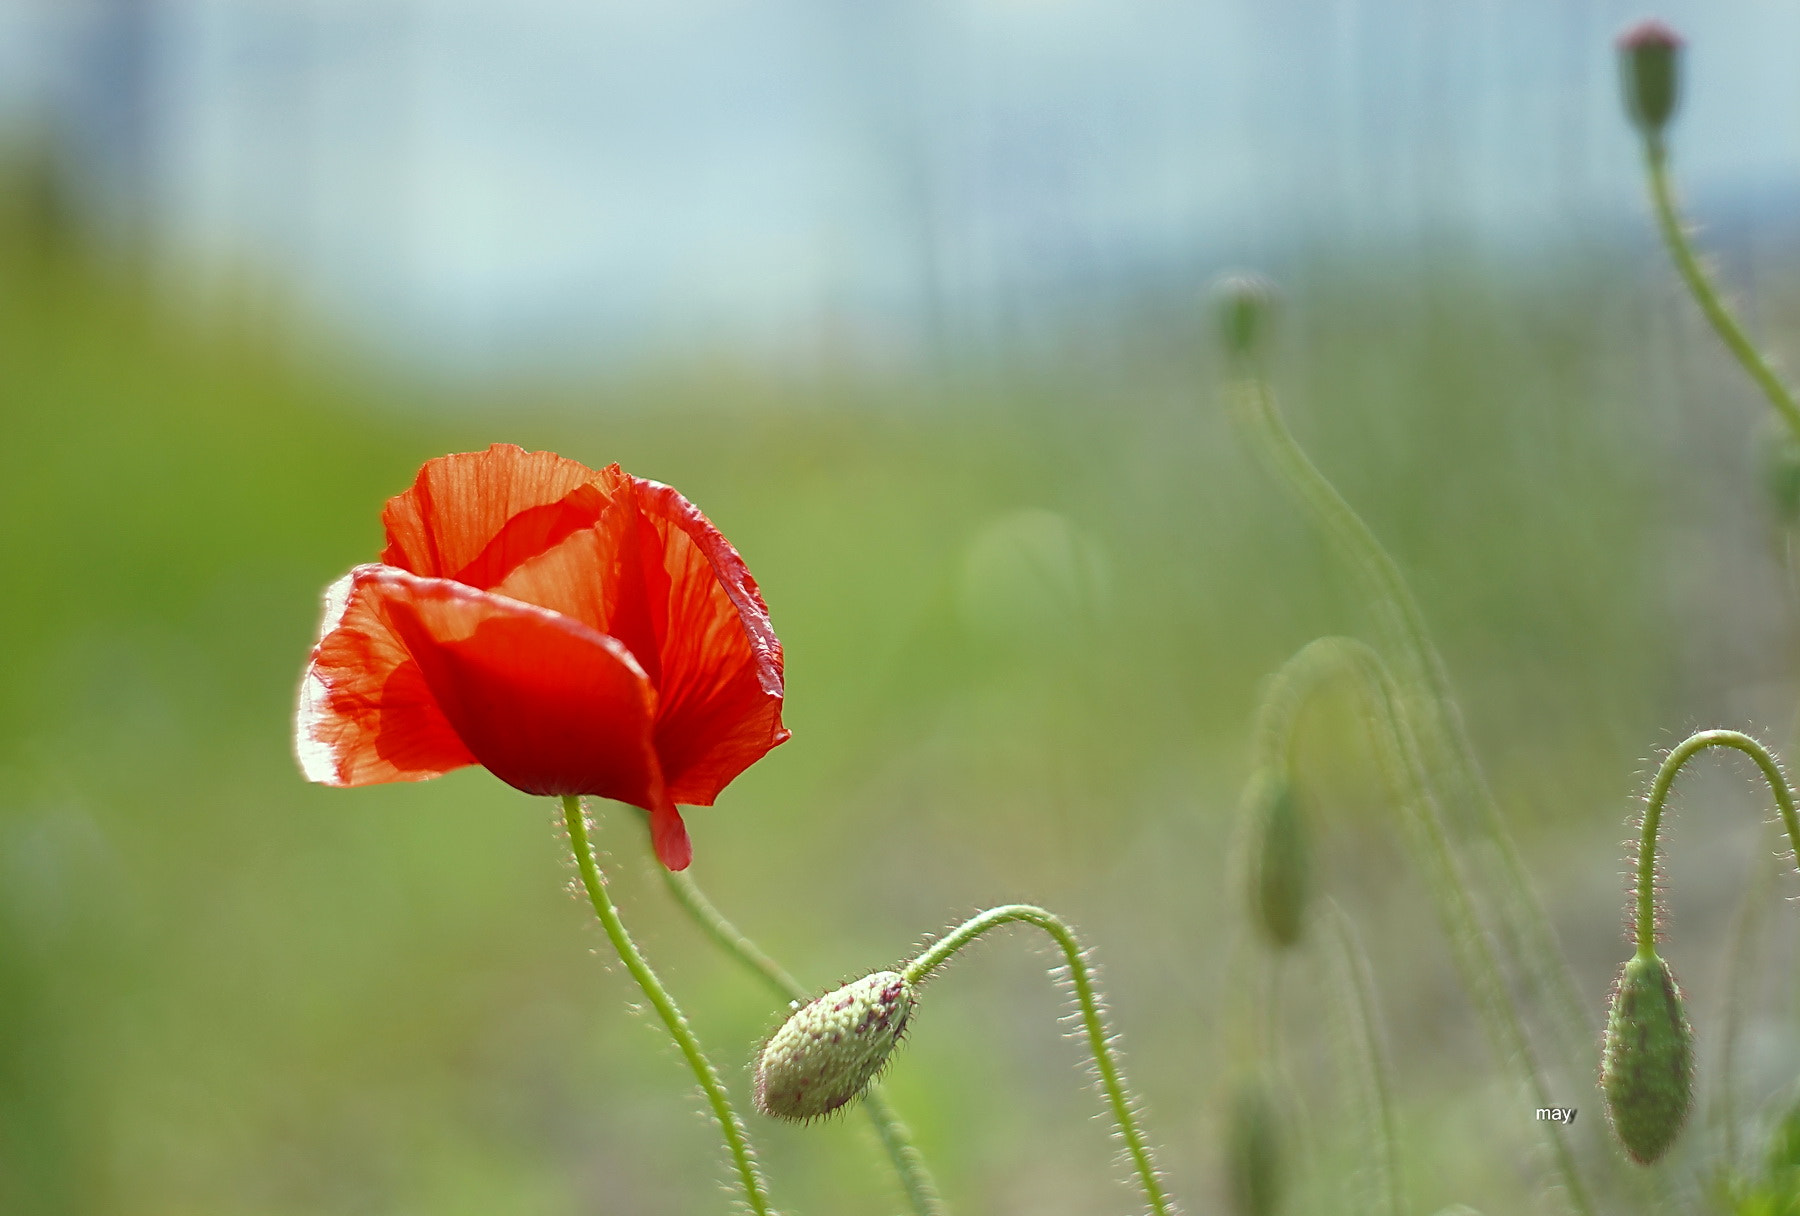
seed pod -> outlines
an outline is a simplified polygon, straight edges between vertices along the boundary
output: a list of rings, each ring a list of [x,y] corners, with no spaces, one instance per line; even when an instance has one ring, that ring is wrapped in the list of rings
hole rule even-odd
[[[1265,771],[1255,775],[1245,793],[1246,812],[1251,818],[1251,847],[1249,888],[1251,918],[1270,945],[1284,949],[1296,945],[1302,936],[1312,888],[1311,854],[1305,822],[1291,783],[1284,775]]]
[[[1225,275],[1217,280],[1214,287],[1222,338],[1228,354],[1238,358],[1251,357],[1259,353],[1277,296],[1273,282],[1259,274],[1239,272]]]
[[[1283,1107],[1269,1081],[1259,1076],[1242,1083],[1234,1097],[1227,1134],[1227,1177],[1231,1207],[1237,1216],[1272,1216],[1279,1211],[1288,1163],[1285,1158],[1288,1138]]]
[[[760,1052],[754,1071],[754,1102],[759,1111],[771,1117],[803,1121],[829,1113],[862,1094],[882,1068],[901,1039],[916,1002],[915,988],[899,973],[882,970],[822,995],[798,1009],[771,1035]]]
[[[1639,1163],[1650,1164],[1662,1156],[1683,1130],[1692,1101],[1694,1033],[1687,1019],[1681,992],[1667,964],[1653,953],[1637,955],[1624,964],[1615,983],[1602,1047],[1601,1080],[1609,1120],[1624,1149]]]
[[[1628,115],[1641,132],[1653,139],[1659,138],[1675,110],[1679,97],[1679,55],[1683,40],[1672,29],[1659,21],[1647,20],[1629,27],[1618,39],[1624,96]]]

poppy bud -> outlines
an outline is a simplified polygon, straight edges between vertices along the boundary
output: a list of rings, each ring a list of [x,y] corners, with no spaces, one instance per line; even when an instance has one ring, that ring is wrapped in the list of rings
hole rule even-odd
[[[1284,1158],[1288,1140],[1282,1105],[1270,1083],[1259,1077],[1244,1083],[1235,1095],[1227,1135],[1227,1174],[1230,1204],[1237,1216],[1271,1216],[1279,1210],[1287,1164]]]
[[[1216,281],[1214,290],[1222,336],[1227,352],[1235,358],[1251,357],[1259,353],[1278,294],[1273,282],[1258,273],[1237,272],[1224,275]]]
[[[759,1111],[777,1119],[806,1120],[827,1114],[861,1095],[875,1078],[901,1040],[917,1000],[913,985],[896,972],[882,970],[827,993],[796,1009],[764,1044],[754,1070],[754,1101]]]
[[[1667,964],[1653,953],[1637,955],[1623,965],[1616,981],[1602,1046],[1601,1080],[1608,1116],[1616,1136],[1634,1160],[1647,1165],[1661,1157],[1679,1135],[1688,1117],[1693,1087],[1693,1031],[1686,1017],[1682,995]]]
[[[1626,109],[1632,121],[1646,137],[1659,138],[1676,107],[1679,91],[1679,54],[1683,39],[1666,25],[1656,20],[1646,20],[1631,26],[1618,39]]]
[[[1252,837],[1249,880],[1250,916],[1263,935],[1276,948],[1289,948],[1299,943],[1311,894],[1311,857],[1304,819],[1291,783],[1283,775],[1265,771],[1254,775],[1245,795],[1246,814],[1250,816]]]

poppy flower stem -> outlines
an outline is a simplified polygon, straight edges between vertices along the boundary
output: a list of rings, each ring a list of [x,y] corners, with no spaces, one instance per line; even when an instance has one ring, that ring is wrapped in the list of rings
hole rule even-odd
[[[719,912],[687,871],[676,872],[657,865],[674,899],[724,951],[755,973],[784,1001],[803,1003],[813,995],[766,952]],[[911,1130],[891,1107],[878,1083],[870,1083],[861,1100],[879,1140],[890,1159],[915,1216],[948,1216],[932,1175],[913,1141]]]
[[[1165,1192],[1148,1144],[1134,1114],[1135,1100],[1127,1088],[1114,1053],[1092,972],[1072,931],[1061,919],[1044,909],[1029,905],[1004,905],[981,912],[929,946],[901,972],[907,982],[917,985],[925,981],[962,949],[992,929],[1017,922],[1032,925],[1046,932],[1061,949],[1080,1007],[1083,1026],[1101,1085],[1153,1216],[1173,1216],[1176,1209]]]
[[[735,1112],[719,1076],[703,1052],[693,1030],[628,933],[612,901],[594,855],[585,814],[578,795],[562,796],[565,825],[584,889],[593,908],[615,950],[664,1023],[690,1067],[713,1112],[739,1178],[744,1200],[755,1216],[775,1216],[764,1181],[756,1167],[745,1127]]]
[[[1657,839],[1664,807],[1676,777],[1683,765],[1701,751],[1714,747],[1727,747],[1744,753],[1754,761],[1773,794],[1791,846],[1800,858],[1800,817],[1796,813],[1794,796],[1773,753],[1752,737],[1734,730],[1715,729],[1697,732],[1672,749],[1664,759],[1651,785],[1641,828],[1641,840],[1637,862],[1635,936],[1638,958],[1655,958],[1657,923],[1655,892]]]
[[[1648,135],[1644,143],[1646,175],[1659,232],[1688,291],[1727,348],[1796,437],[1800,440],[1800,405],[1794,393],[1743,330],[1699,258],[1675,205],[1669,171],[1666,143],[1660,135]]]
[[[1476,756],[1442,658],[1431,639],[1422,610],[1396,562],[1363,519],[1304,451],[1284,422],[1263,370],[1251,360],[1239,359],[1236,378],[1224,388],[1231,416],[1253,447],[1358,576],[1396,660],[1404,706],[1421,753],[1422,773],[1441,772],[1453,796],[1471,806],[1474,828],[1492,846],[1499,889],[1496,909],[1499,949],[1535,991],[1545,994],[1561,1049],[1573,1072],[1584,1072],[1599,1031],[1520,857]]]
[[[1751,956],[1761,935],[1766,906],[1780,866],[1778,855],[1772,852],[1761,856],[1733,919],[1720,994],[1716,1080],[1710,1114],[1720,1136],[1722,1164],[1733,1170],[1740,1167],[1736,1103],[1737,1051],[1742,1032],[1745,1012],[1750,1000],[1748,991],[1752,977],[1757,975]]]
[[[1324,918],[1335,940],[1329,953],[1336,972],[1332,988],[1337,998],[1344,1039],[1352,1056],[1354,1087],[1360,1091],[1365,1123],[1373,1140],[1378,1210],[1390,1216],[1405,1216],[1406,1209],[1400,1184],[1398,1140],[1388,1077],[1381,1049],[1375,991],[1368,960],[1349,915],[1333,902]]]
[[[1545,1073],[1515,998],[1507,986],[1495,944],[1480,920],[1469,880],[1454,849],[1419,741],[1409,718],[1401,690],[1376,651],[1356,638],[1330,637],[1313,640],[1291,658],[1271,679],[1267,700],[1292,705],[1301,694],[1334,672],[1350,674],[1364,703],[1380,767],[1401,808],[1408,844],[1425,876],[1464,985],[1482,1021],[1493,1051],[1502,1062],[1515,1066],[1536,1107],[1552,1105]],[[1568,1145],[1550,1123],[1542,1128],[1571,1207],[1587,1216],[1595,1212]]]

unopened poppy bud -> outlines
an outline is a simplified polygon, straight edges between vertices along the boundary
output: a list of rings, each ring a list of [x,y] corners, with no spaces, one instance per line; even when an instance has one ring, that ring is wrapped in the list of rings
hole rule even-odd
[[[1228,353],[1237,358],[1251,357],[1260,352],[1277,298],[1277,291],[1271,280],[1255,273],[1237,272],[1224,275],[1216,281],[1214,289],[1223,341]]]
[[[1693,1031],[1687,1020],[1682,995],[1667,964],[1653,953],[1636,955],[1621,968],[1614,990],[1602,1046],[1601,1080],[1608,1116],[1617,1137],[1633,1159],[1648,1165],[1662,1156],[1682,1131],[1688,1116],[1693,1090]]]
[[[1287,1143],[1285,1112],[1276,1090],[1263,1078],[1258,1077],[1245,1082],[1234,1096],[1227,1136],[1227,1177],[1231,1208],[1239,1216],[1272,1216],[1279,1210],[1288,1163],[1285,1158]]]
[[[1661,21],[1647,20],[1631,26],[1618,39],[1623,86],[1627,111],[1632,121],[1647,137],[1658,138],[1674,112],[1679,96],[1679,56],[1683,39]]]
[[[1254,775],[1245,795],[1245,810],[1251,821],[1251,846],[1249,881],[1250,913],[1255,924],[1269,942],[1280,949],[1297,945],[1303,931],[1312,888],[1311,857],[1306,824],[1291,782],[1282,774],[1264,771]]]
[[[902,1038],[916,1002],[915,987],[896,972],[882,970],[820,996],[793,1012],[764,1044],[754,1070],[754,1102],[763,1114],[780,1119],[805,1120],[825,1115],[861,1095],[879,1073]]]

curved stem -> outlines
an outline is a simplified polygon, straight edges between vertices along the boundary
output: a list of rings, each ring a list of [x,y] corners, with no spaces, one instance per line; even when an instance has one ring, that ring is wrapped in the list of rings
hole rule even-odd
[[[1647,175],[1659,232],[1687,288],[1719,337],[1791,430],[1800,438],[1800,402],[1743,330],[1721,296],[1695,252],[1676,209],[1668,171],[1666,146],[1659,137],[1646,140],[1645,155]]]
[[[909,983],[920,984],[963,948],[993,928],[1015,923],[1031,924],[1047,933],[1062,950],[1081,1009],[1082,1019],[1101,1084],[1137,1174],[1142,1191],[1155,1216],[1173,1216],[1175,1210],[1162,1185],[1147,1142],[1138,1123],[1110,1041],[1092,975],[1076,937],[1064,922],[1045,909],[1029,905],[1003,905],[976,915],[927,948],[902,972]]]
[[[1337,666],[1353,675],[1370,717],[1378,760],[1403,812],[1409,842],[1424,871],[1461,977],[1497,1056],[1504,1062],[1515,1062],[1536,1107],[1552,1105],[1543,1069],[1525,1027],[1523,1016],[1503,977],[1492,941],[1481,925],[1466,877],[1451,843],[1423,755],[1408,718],[1399,688],[1378,654],[1366,644],[1351,638],[1316,638],[1293,657],[1274,677],[1276,687],[1287,688],[1303,679],[1313,682]],[[1594,1211],[1566,1141],[1547,1123],[1543,1130],[1573,1207],[1589,1216]]]
[[[916,1216],[946,1216],[947,1210],[908,1126],[893,1109],[880,1085],[873,1082],[865,1091],[862,1102],[877,1136],[893,1164],[908,1201]]]
[[[745,1201],[755,1216],[776,1216],[769,1200],[765,1183],[755,1165],[746,1130],[736,1114],[717,1073],[703,1053],[694,1032],[629,935],[609,895],[594,856],[584,812],[578,796],[566,795],[562,800],[566,826],[585,892],[613,947],[658,1014],[686,1060],[709,1103],[735,1167]]]
[[[1677,774],[1687,761],[1705,749],[1724,746],[1745,753],[1755,762],[1776,800],[1791,845],[1800,858],[1800,817],[1796,813],[1794,797],[1775,757],[1756,739],[1735,730],[1719,729],[1696,732],[1674,748],[1665,758],[1652,783],[1643,820],[1637,874],[1635,940],[1639,957],[1655,957],[1656,924],[1654,887],[1657,837],[1663,810]]]
[[[687,871],[676,872],[660,865],[656,866],[677,903],[710,935],[717,945],[757,975],[784,1001],[804,1003],[812,994],[782,966],[717,910]],[[911,1131],[887,1100],[879,1084],[871,1083],[864,1093],[862,1104],[882,1145],[888,1155],[915,1216],[947,1216],[947,1211],[931,1174],[913,1140]]]
[[[1761,857],[1733,920],[1725,965],[1719,1014],[1718,1063],[1711,1114],[1720,1131],[1724,1165],[1733,1169],[1739,1167],[1735,1101],[1738,1046],[1747,999],[1745,990],[1751,973],[1750,956],[1761,931],[1764,910],[1779,867],[1777,854],[1770,853]]]
[[[657,866],[666,886],[677,902],[707,933],[720,947],[761,978],[769,988],[785,1001],[807,1001],[812,994],[778,963],[722,915],[698,887],[688,871],[672,871],[663,866]]]
[[[1405,1209],[1400,1183],[1398,1141],[1387,1074],[1380,1047],[1374,989],[1367,958],[1349,915],[1333,902],[1327,919],[1338,939],[1334,959],[1340,974],[1335,986],[1341,997],[1344,1015],[1361,1066],[1358,1081],[1364,1091],[1365,1114],[1373,1126],[1382,1209],[1390,1216],[1403,1216]]]
[[[1479,830],[1496,849],[1503,892],[1498,909],[1503,945],[1512,964],[1537,987],[1550,994],[1564,1051],[1585,1063],[1599,1032],[1481,770],[1442,659],[1431,640],[1422,610],[1394,559],[1361,517],[1305,453],[1282,419],[1270,388],[1258,368],[1243,367],[1239,379],[1225,387],[1231,414],[1259,453],[1346,560],[1362,582],[1392,648],[1398,654],[1406,686],[1416,689],[1420,703],[1416,729],[1423,735],[1421,764],[1434,752],[1449,762],[1450,775],[1474,808]]]

